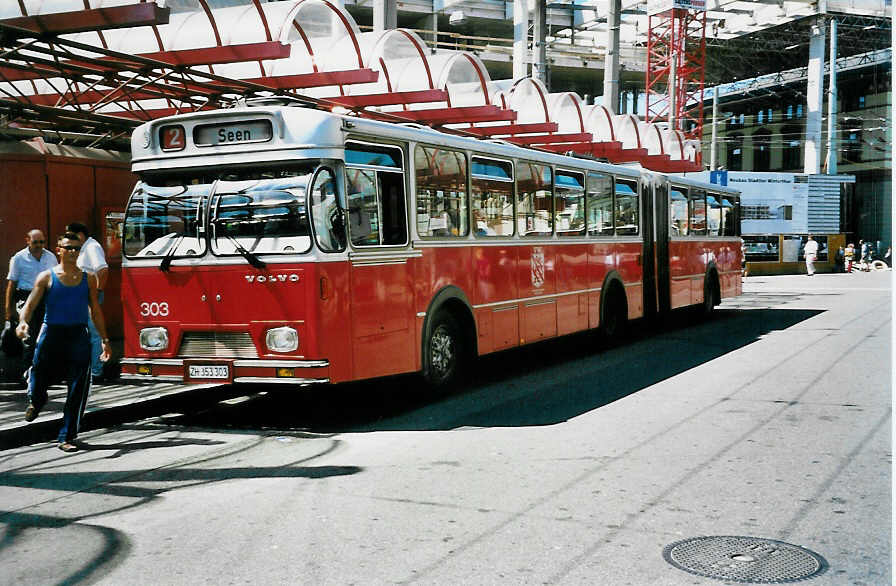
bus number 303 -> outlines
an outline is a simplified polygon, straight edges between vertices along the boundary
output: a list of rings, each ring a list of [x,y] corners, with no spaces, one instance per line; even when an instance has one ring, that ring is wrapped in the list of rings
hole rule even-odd
[[[140,304],[140,316],[151,316],[155,317],[160,316],[169,316],[169,304],[166,302],[144,302]]]

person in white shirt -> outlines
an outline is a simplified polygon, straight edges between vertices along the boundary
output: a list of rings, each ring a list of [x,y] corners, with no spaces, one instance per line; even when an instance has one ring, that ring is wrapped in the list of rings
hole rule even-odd
[[[812,235],[810,233],[807,238],[807,242],[804,249],[805,260],[808,276],[813,276],[815,273],[815,268],[814,264],[817,258],[818,248],[818,243],[814,240]]]
[[[18,252],[10,259],[5,300],[5,318],[7,327],[19,321],[19,306],[23,306],[33,288],[38,274],[57,265],[58,261],[55,255],[45,248],[46,240],[44,233],[38,229],[32,229],[26,235],[25,239],[26,247]],[[23,341],[22,370],[26,370],[31,366],[35,345],[35,337],[33,336]],[[29,325],[33,332],[37,332],[43,319],[45,306],[42,302],[36,308],[32,315]]]
[[[86,225],[79,222],[72,222],[66,226],[66,232],[71,232],[77,234],[82,243],[81,250],[77,260],[77,267],[96,277],[98,298],[100,305],[104,300],[104,291],[108,278],[108,267],[102,245],[90,236]],[[100,359],[102,352],[102,339],[92,319],[90,319],[88,325],[92,349],[91,362],[91,371],[94,383],[104,382],[103,371],[103,363]]]

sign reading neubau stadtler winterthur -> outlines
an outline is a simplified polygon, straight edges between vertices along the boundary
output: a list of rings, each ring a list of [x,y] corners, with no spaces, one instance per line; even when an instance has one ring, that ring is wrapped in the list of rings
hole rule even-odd
[[[648,15],[658,14],[673,9],[683,9],[701,11],[706,11],[706,5],[705,0],[648,0],[647,5],[647,9]]]
[[[819,175],[761,172],[717,171],[713,172],[690,173],[686,176],[735,188],[741,192],[741,234],[805,234],[812,232],[819,234],[833,234],[839,232],[840,216],[840,197],[841,183],[854,183],[855,177],[844,175]]]

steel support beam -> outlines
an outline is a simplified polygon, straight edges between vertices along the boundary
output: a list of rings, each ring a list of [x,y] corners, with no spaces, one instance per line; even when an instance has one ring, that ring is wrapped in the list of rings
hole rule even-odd
[[[546,0],[535,0],[533,43],[532,77],[539,80],[548,86],[547,58],[546,53],[547,15]]]
[[[528,77],[528,63],[529,59],[528,46],[528,29],[529,25],[528,4],[527,0],[514,0],[513,9],[513,79],[517,80]]]
[[[397,0],[374,0],[373,5],[373,30],[376,32],[382,32],[386,30],[391,30],[397,28]]]
[[[825,38],[824,17],[818,17],[816,24],[812,26],[810,38],[807,87],[807,105],[806,128],[804,155],[804,172],[810,174],[819,174],[821,170],[822,117],[825,56],[824,58]]]
[[[146,2],[128,5],[101,8],[18,17],[0,20],[0,24],[4,24],[26,30],[30,33],[61,35],[107,29],[168,24],[171,8],[161,7],[154,2]],[[7,30],[6,34],[13,34],[20,37],[27,36],[23,33]]]
[[[837,48],[838,24],[836,19],[832,19],[830,25],[830,55],[829,60],[830,64],[829,77],[828,102],[828,121],[827,128],[828,134],[826,168],[828,174],[833,175],[837,175],[838,151],[838,142],[836,133],[838,104],[837,106]]]
[[[609,0],[607,22],[607,46],[605,56],[605,61],[603,87],[603,105],[615,114],[619,112],[619,80],[620,68],[619,39],[621,16],[621,0]]]

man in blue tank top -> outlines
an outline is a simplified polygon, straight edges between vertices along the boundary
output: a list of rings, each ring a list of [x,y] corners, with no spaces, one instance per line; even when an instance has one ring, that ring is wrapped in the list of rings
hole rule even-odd
[[[29,405],[25,413],[25,421],[33,421],[48,400],[47,390],[55,377],[64,376],[68,389],[63,416],[63,423],[58,436],[58,447],[67,452],[77,451],[78,447],[74,443],[87,401],[90,383],[91,346],[87,322],[92,318],[102,339],[102,360],[109,360],[110,350],[103,315],[98,299],[96,278],[76,267],[82,243],[76,234],[67,231],[58,241],[57,251],[62,264],[39,274],[23,310],[22,318],[15,332],[22,339],[29,335],[28,321],[42,299],[46,296],[46,311],[42,327],[37,335],[35,355],[28,382]]]

